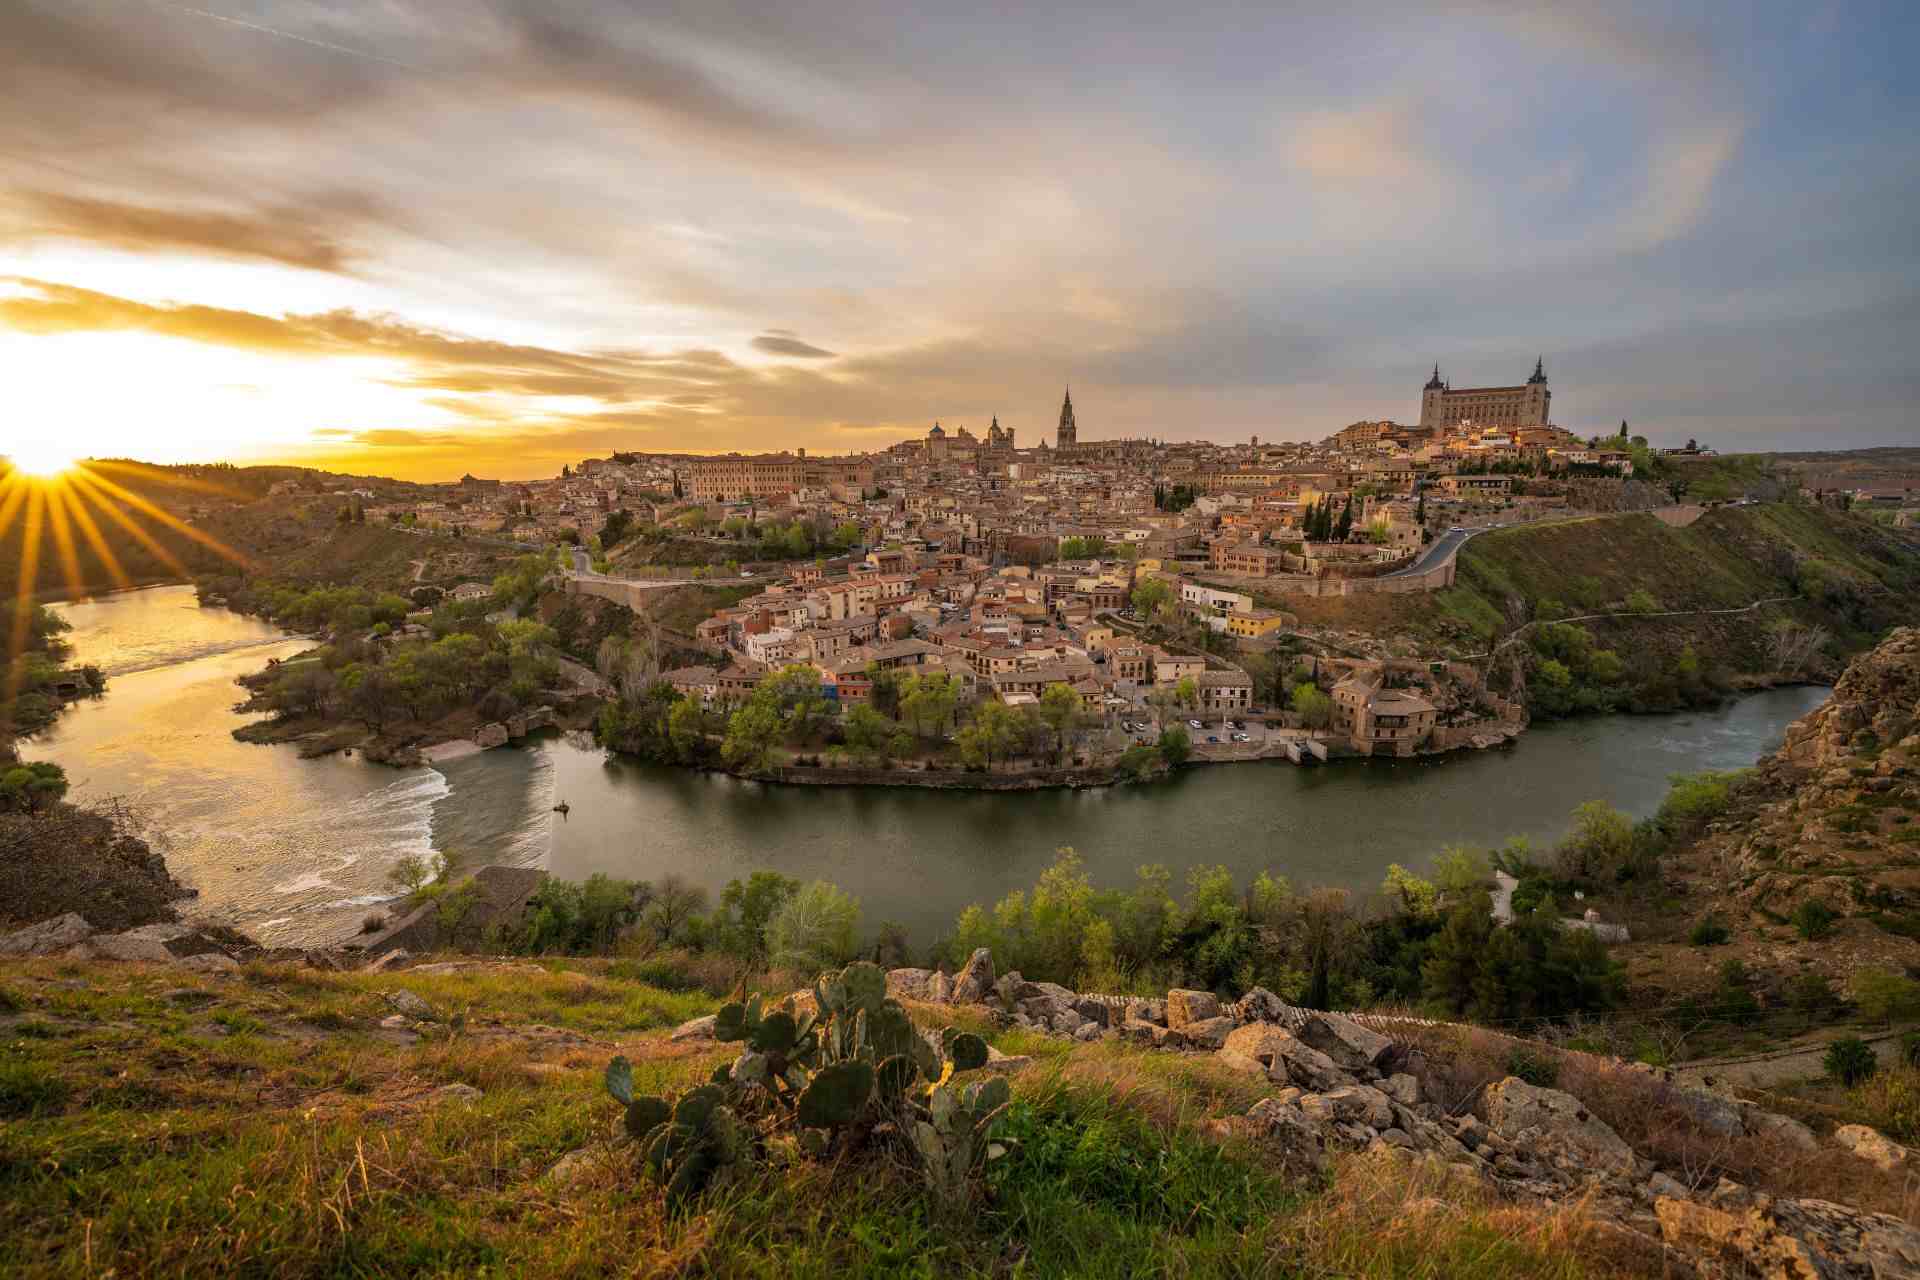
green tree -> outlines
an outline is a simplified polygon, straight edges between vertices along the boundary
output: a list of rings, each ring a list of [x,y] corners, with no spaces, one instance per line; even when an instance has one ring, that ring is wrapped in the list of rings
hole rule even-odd
[[[1199,701],[1199,691],[1197,681],[1190,676],[1180,678],[1175,687],[1175,694],[1178,701],[1181,706],[1190,710],[1197,709]]]
[[[1573,828],[1560,844],[1556,852],[1559,871],[1567,879],[1597,881],[1614,877],[1629,867],[1635,852],[1634,828],[1630,817],[1595,799],[1578,805],[1573,813]]]
[[[970,765],[991,769],[996,760],[1003,760],[1011,754],[1019,736],[1018,719],[1014,712],[1003,703],[991,698],[976,706],[969,724],[956,735],[956,743],[964,760]]]
[[[1063,683],[1048,685],[1042,695],[1039,705],[1039,714],[1054,734],[1056,754],[1064,755],[1070,741],[1080,726],[1083,718],[1084,705],[1080,696],[1072,687]]]
[[[729,719],[727,732],[722,742],[722,758],[730,765],[752,771],[764,770],[772,761],[774,749],[783,736],[786,727],[776,707],[768,702],[755,698],[734,712]]]
[[[46,810],[62,799],[68,791],[69,785],[64,769],[53,762],[35,761],[0,767],[0,811],[36,813]]]
[[[754,871],[746,881],[731,879],[722,892],[719,903],[709,923],[709,933],[717,947],[742,961],[749,973],[765,968],[771,955],[770,923],[779,912],[801,889],[800,881],[770,871]]]
[[[941,733],[950,722],[958,705],[960,686],[952,677],[942,672],[909,676],[901,685],[900,708],[903,717],[923,739]]]
[[[1130,601],[1137,618],[1144,623],[1158,621],[1163,613],[1170,614],[1177,607],[1177,600],[1172,588],[1162,579],[1155,577],[1146,577],[1137,582],[1132,591]]]
[[[1178,767],[1184,764],[1191,756],[1192,744],[1190,736],[1185,726],[1171,725],[1162,730],[1159,736],[1157,746],[1161,756],[1169,766]]]
[[[685,696],[676,701],[668,714],[667,735],[676,759],[682,763],[692,763],[706,750],[707,714],[700,700],[693,696]]]
[[[1325,727],[1331,720],[1332,700],[1313,683],[1304,681],[1295,685],[1290,696],[1290,707],[1300,715],[1304,724],[1311,728]]]
[[[847,963],[855,957],[860,909],[858,901],[824,880],[814,880],[786,900],[768,923],[766,934],[772,962],[779,966],[815,972]]]
[[[869,705],[863,703],[854,706],[844,715],[842,730],[847,747],[859,758],[870,763],[882,760],[886,757],[896,725]]]

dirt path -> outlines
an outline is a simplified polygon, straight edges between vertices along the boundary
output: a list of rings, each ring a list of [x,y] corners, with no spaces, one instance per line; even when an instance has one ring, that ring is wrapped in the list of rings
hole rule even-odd
[[[1909,1028],[1875,1030],[1841,1027],[1820,1030],[1816,1035],[1769,1052],[1704,1059],[1675,1064],[1673,1071],[1684,1081],[1698,1083],[1707,1076],[1732,1083],[1763,1087],[1817,1077],[1825,1073],[1824,1054],[1833,1040],[1855,1034],[1868,1044],[1884,1067],[1899,1062],[1900,1038]]]

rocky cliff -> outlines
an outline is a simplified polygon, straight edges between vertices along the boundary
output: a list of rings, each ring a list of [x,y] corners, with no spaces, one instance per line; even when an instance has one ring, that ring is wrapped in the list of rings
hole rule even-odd
[[[1790,727],[1780,749],[1760,763],[1746,795],[1757,807],[1737,827],[1738,842],[1729,850],[1729,868],[1739,879],[1738,900],[1753,910],[1788,918],[1806,902],[1819,902],[1838,916],[1876,916],[1895,927],[1920,906],[1920,767],[1920,628],[1901,628],[1847,667],[1828,702]]]

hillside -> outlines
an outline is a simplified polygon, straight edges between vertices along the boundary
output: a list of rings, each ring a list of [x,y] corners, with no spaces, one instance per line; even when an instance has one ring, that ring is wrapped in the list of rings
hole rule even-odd
[[[629,1064],[635,1092],[685,1090],[738,1056],[712,1038],[714,996],[647,986],[632,962],[448,959],[377,971],[340,971],[328,956],[98,960],[98,939],[62,957],[0,959],[0,1194],[10,1229],[0,1236],[0,1268],[13,1275],[367,1274],[920,1276],[1213,1275],[1564,1277],[1711,1275],[1895,1276],[1920,1265],[1919,1203],[1897,1164],[1905,1149],[1816,1115],[1809,1126],[1730,1096],[1677,1087],[1654,1074],[1467,1029],[1305,1015],[1260,992],[1226,1010],[1200,992],[1111,1004],[969,964],[948,1004],[923,970],[896,970],[884,980],[916,1026],[975,1029],[991,1044],[985,1075],[1012,1083],[997,1133],[1008,1145],[975,1201],[936,1200],[884,1128],[818,1159],[778,1134],[731,1177],[669,1209],[601,1084],[616,1056]]]
[[[1847,667],[1828,702],[1789,728],[1783,745],[1735,785],[1726,809],[1697,840],[1669,856],[1669,878],[1695,920],[1712,914],[1733,932],[1728,954],[1743,960],[1758,979],[1816,973],[1842,988],[1854,987],[1863,968],[1906,975],[1920,964],[1920,630],[1904,627]],[[1670,978],[1688,966],[1687,949],[1675,946],[1641,954],[1637,962]],[[1725,956],[1715,955],[1693,963],[1724,963]]]

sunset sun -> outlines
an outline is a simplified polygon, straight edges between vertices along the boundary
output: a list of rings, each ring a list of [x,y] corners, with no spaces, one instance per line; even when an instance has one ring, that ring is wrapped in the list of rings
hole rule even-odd
[[[79,456],[75,449],[64,442],[55,440],[37,440],[8,445],[5,455],[14,467],[27,474],[39,476],[53,476],[70,470],[78,460]]]

